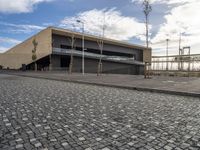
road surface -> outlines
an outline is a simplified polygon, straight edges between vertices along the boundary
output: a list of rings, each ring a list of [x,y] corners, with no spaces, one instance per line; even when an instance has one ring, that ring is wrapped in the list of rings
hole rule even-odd
[[[146,149],[150,150],[159,149],[164,149],[168,150],[173,149],[200,149],[200,98],[185,97],[179,96],[146,92],[105,87],[70,83],[57,81],[53,81],[42,79],[37,79],[8,75],[0,74],[0,150],[19,149],[38,149],[51,150],[55,149],[78,150],[123,150]]]

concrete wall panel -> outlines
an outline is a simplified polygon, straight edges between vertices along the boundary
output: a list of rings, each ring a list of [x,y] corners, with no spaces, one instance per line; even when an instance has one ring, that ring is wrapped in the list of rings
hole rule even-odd
[[[125,74],[143,74],[143,68],[142,66],[132,65],[125,64],[112,62],[104,61],[102,61],[103,71],[103,73],[108,73]],[[85,72],[88,73],[97,73],[98,61],[99,60],[91,59],[85,59]],[[82,59],[78,57],[75,57],[74,60],[73,71],[76,72],[81,72],[82,70]]]
[[[36,51],[37,57],[37,59],[39,59],[48,55],[51,53],[52,53],[51,38],[52,38],[51,33],[51,29],[47,28],[48,29],[43,30],[34,36],[19,44],[12,48],[8,51],[2,54],[1,53],[0,61],[0,65],[1,65],[5,68],[15,69],[19,69],[22,65],[23,64],[28,64],[32,62],[32,52],[33,46],[32,42],[34,38],[35,38],[38,43],[37,52]]]

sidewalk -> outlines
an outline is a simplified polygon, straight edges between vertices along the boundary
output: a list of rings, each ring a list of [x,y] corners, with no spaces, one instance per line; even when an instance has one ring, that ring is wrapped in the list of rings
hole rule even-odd
[[[179,95],[200,97],[200,78],[196,78],[192,77],[191,78],[185,77],[167,77],[155,76],[151,78],[153,79],[146,79],[142,76],[127,75],[105,74],[98,76],[95,74],[85,74],[84,76],[81,74],[73,73],[75,74],[70,75],[66,72],[34,72],[8,71],[1,71],[0,73],[3,73],[16,75],[28,77],[39,78],[54,80],[61,81],[73,82],[78,83],[89,84],[105,86],[120,88],[130,89],[135,90],[146,91],[164,93]]]

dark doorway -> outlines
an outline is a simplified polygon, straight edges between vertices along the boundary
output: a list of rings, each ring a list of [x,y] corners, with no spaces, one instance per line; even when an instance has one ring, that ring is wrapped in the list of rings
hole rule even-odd
[[[60,61],[61,68],[68,68],[70,64],[70,56],[61,56]]]
[[[36,64],[37,62],[37,70],[41,70],[39,71],[45,70],[49,70],[49,66],[50,62],[49,56],[45,56],[47,57],[44,57],[38,60],[37,60]],[[26,65],[26,70],[34,70],[35,68],[35,63],[33,62],[30,64]]]

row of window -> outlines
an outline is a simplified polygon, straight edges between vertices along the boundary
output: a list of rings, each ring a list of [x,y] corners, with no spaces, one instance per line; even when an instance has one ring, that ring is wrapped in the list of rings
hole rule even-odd
[[[114,56],[118,56],[132,58],[136,59],[136,55],[134,54],[127,54],[118,52],[114,52],[103,50],[103,55]],[[86,51],[90,53],[99,54],[100,54],[100,50],[88,48],[86,48]],[[71,49],[71,46],[65,45],[60,45],[60,48],[63,49]],[[76,47],[75,49],[79,51],[82,51],[82,47]]]

